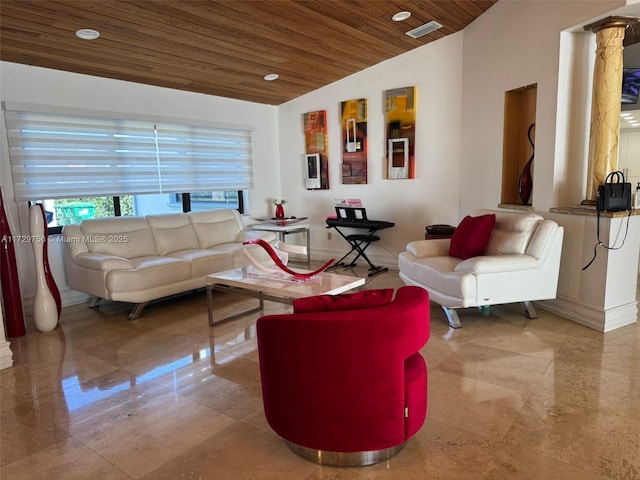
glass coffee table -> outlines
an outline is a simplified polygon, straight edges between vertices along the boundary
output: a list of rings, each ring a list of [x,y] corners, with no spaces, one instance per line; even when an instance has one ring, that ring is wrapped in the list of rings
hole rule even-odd
[[[211,274],[206,276],[207,290],[208,318],[210,326],[254,312],[264,310],[264,300],[292,305],[293,300],[299,298],[326,294],[333,295],[345,292],[365,284],[364,278],[324,272],[304,281],[299,280],[284,272],[272,273],[261,271],[251,266]],[[214,321],[213,291],[232,293],[259,299],[259,306]]]

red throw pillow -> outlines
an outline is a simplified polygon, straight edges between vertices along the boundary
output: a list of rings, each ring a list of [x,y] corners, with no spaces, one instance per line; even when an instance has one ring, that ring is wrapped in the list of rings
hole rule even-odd
[[[464,259],[482,255],[487,247],[496,219],[495,214],[487,214],[475,217],[466,216],[461,222],[453,233],[450,243],[449,255]]]
[[[293,302],[294,313],[302,313],[343,310],[348,310],[373,307],[391,303],[394,290],[390,288],[388,289],[365,290],[350,294],[328,295],[321,295],[296,299]]]

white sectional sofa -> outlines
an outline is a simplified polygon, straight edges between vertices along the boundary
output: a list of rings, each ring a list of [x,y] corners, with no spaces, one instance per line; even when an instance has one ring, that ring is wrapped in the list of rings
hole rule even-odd
[[[205,287],[207,274],[235,268],[249,264],[243,248],[251,248],[253,257],[267,259],[265,251],[257,245],[242,246],[244,241],[257,237],[273,243],[276,236],[271,232],[247,231],[239,213],[231,208],[207,211],[158,215],[149,215],[145,217],[112,217],[84,220],[79,225],[66,225],[62,231],[65,254],[64,262],[69,288],[95,296],[90,306],[97,307],[101,299],[136,303],[128,317],[133,320],[137,318],[146,304],[155,299]]]

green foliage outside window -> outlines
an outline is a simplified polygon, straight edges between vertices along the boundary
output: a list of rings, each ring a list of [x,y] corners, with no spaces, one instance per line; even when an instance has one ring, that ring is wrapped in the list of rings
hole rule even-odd
[[[113,199],[112,197],[89,197],[85,198],[61,199],[54,200],[54,204],[56,207],[73,204],[94,204],[95,210],[93,217],[96,218],[115,215]],[[120,201],[121,215],[126,216],[133,216],[133,205],[132,196],[128,195],[126,196],[121,196]]]

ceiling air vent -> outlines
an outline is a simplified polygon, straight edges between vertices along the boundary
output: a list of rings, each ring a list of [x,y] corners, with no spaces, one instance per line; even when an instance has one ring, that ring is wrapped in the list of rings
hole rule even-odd
[[[425,24],[415,28],[407,32],[406,31],[406,35],[416,39],[420,37],[430,33],[441,28],[442,26],[441,24],[435,21],[432,21]]]

